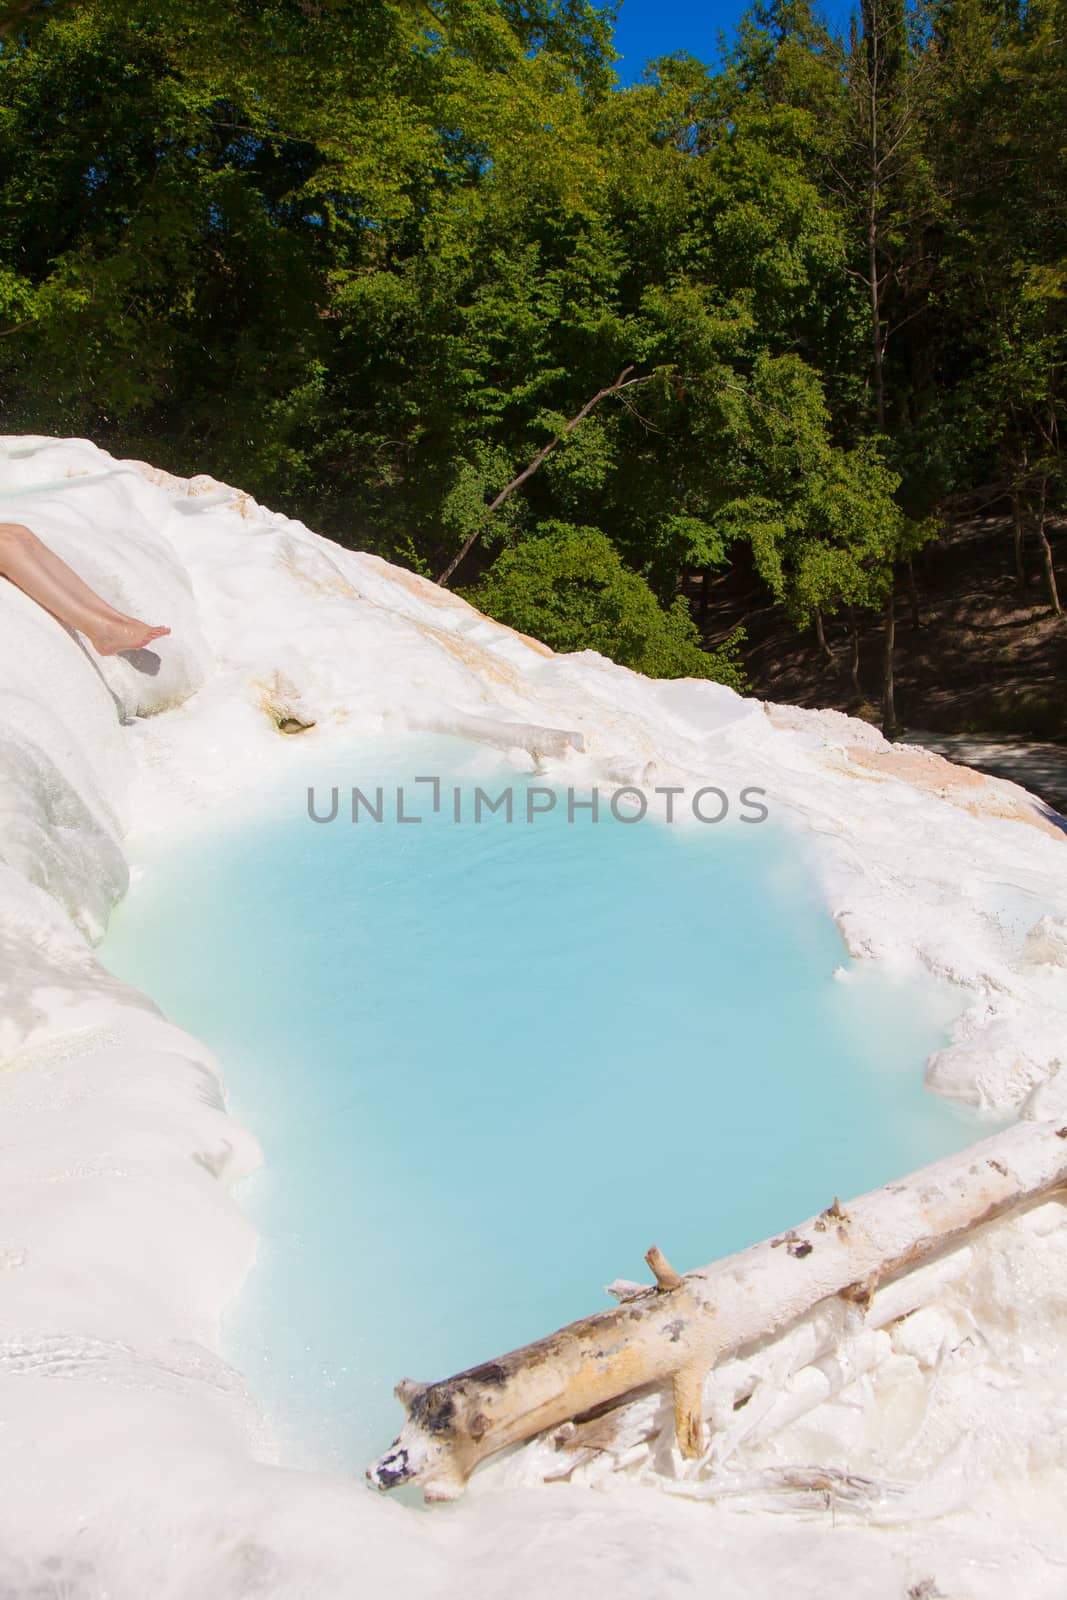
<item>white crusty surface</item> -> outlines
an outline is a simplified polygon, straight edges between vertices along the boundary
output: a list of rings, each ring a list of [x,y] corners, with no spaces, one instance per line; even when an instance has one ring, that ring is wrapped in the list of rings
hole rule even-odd
[[[247,807],[314,739],[325,752],[381,730],[454,730],[498,748],[512,737],[558,782],[760,786],[809,842],[829,906],[851,953],[905,968],[915,962],[961,986],[966,999],[952,1045],[930,1063],[931,1085],[972,1103],[1033,1118],[1066,1117],[1067,847],[1061,824],[1024,790],[885,743],[871,727],[836,714],[762,705],[710,684],[650,682],[591,653],[558,657],[378,557],[345,551],[210,478],[181,480],[74,440],[0,439],[0,517],[28,524],[115,605],[174,628],[153,662],[102,661],[7,582],[0,592],[0,1595],[90,1600],[420,1596],[826,1596],[1060,1597],[1067,1585],[1062,1509],[1067,1480],[1067,1253],[1058,1202],[983,1232],[961,1272],[938,1279],[924,1308],[858,1344],[852,1366],[762,1367],[763,1399],[788,1420],[778,1433],[738,1435],[731,1495],[689,1504],[670,1460],[569,1484],[535,1485],[538,1446],[483,1470],[465,1502],[435,1517],[375,1498],[358,1483],[273,1463],[269,1431],[236,1375],[216,1354],[219,1315],[247,1271],[256,1242],[229,1191],[259,1160],[255,1137],[226,1114],[218,1065],[204,1048],[99,967],[92,950],[127,883],[126,829],[189,836],[235,803]],[[797,1467],[865,1480],[821,1496],[796,1489]],[[800,1416],[793,1396],[799,1382],[826,1398]],[[277,732],[285,717],[316,726],[296,741]]]

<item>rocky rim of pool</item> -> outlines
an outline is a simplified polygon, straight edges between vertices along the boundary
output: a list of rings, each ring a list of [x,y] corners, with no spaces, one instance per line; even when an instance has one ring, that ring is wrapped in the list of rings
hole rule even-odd
[[[155,663],[98,659],[10,585],[0,590],[0,759],[5,1137],[0,1411],[9,1448],[0,1503],[0,1576],[11,1593],[264,1595],[348,1595],[353,1574],[392,1593],[620,1594],[704,1593],[711,1569],[721,1596],[781,1589],[861,1595],[1053,1593],[1062,1559],[1055,1532],[1066,1472],[1065,1241],[1057,1190],[1067,1173],[1067,1078],[1060,1072],[1067,991],[1067,868],[1061,820],[1022,789],[886,743],[871,727],[839,715],[763,705],[707,683],[647,681],[590,653],[560,657],[477,614],[457,597],[368,555],[344,551],[212,479],[180,480],[73,440],[6,439],[0,454],[0,488],[9,516],[27,522],[113,603],[172,622]],[[273,1465],[270,1430],[217,1350],[219,1315],[244,1278],[256,1243],[229,1190],[259,1159],[254,1136],[226,1115],[218,1063],[142,996],[108,976],[91,952],[126,884],[124,830],[192,837],[222,816],[249,815],[308,739],[327,751],[389,730],[455,733],[487,743],[559,787],[759,787],[813,835],[822,891],[850,955],[904,970],[917,965],[960,986],[967,999],[950,1044],[928,1066],[931,1088],[1020,1120],[934,1177],[904,1178],[854,1207],[851,1245],[835,1212],[752,1249],[684,1289],[734,1328],[714,1368],[640,1368],[651,1391],[609,1440],[602,1419],[576,1420],[585,1482],[538,1488],[571,1435],[509,1449],[475,1474],[467,1499],[442,1521],[381,1502],[352,1481]],[[685,1421],[699,1414],[721,1446],[710,1478],[676,1447],[666,1382]],[[625,1314],[643,1331],[676,1322],[662,1297],[679,1291],[664,1278]],[[812,1259],[827,1268],[798,1298],[783,1274]],[[479,1439],[478,1405],[470,1404],[465,1448]],[[437,1385],[433,1404],[473,1398]],[[619,1182],[640,1151],[619,1152]],[[659,1126],[685,1110],[656,1105]]]

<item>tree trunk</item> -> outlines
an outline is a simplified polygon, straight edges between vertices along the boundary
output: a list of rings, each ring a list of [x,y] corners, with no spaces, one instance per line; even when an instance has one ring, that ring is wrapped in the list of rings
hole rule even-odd
[[[885,432],[885,403],[884,360],[879,272],[880,138],[879,106],[882,49],[881,20],[877,6],[868,2],[866,9],[869,88],[869,104],[868,187],[866,229],[867,238],[872,380],[877,431]]]
[[[857,699],[863,700],[863,691],[860,679],[860,642],[858,625],[854,611],[850,609],[849,616],[850,640],[851,644],[850,667],[851,680]]]
[[[740,1349],[757,1352],[814,1313],[838,1328],[828,1336],[838,1344],[866,1320],[880,1294],[902,1297],[873,1321],[880,1324],[908,1313],[907,1280],[920,1263],[966,1243],[974,1228],[1060,1190],[1067,1181],[1067,1146],[1057,1123],[1022,1123],[843,1206],[836,1200],[818,1216],[778,1237],[679,1278],[656,1250],[647,1255],[657,1284],[626,1295],[621,1306],[585,1318],[518,1350],[439,1382],[420,1385],[403,1379],[395,1390],[408,1415],[393,1446],[367,1471],[369,1481],[382,1490],[417,1482],[430,1502],[457,1498],[477,1464],[496,1452],[595,1411],[606,1412],[646,1385],[672,1386],[675,1438],[682,1455],[697,1458],[706,1451],[703,1376]],[[835,1324],[833,1308],[855,1313]]]
[[[1035,524],[1044,567],[1051,608],[1054,615],[1063,616],[1063,608],[1060,601],[1052,549],[1046,530],[1048,476],[1042,475]]]
[[[1012,512],[1015,577],[1021,594],[1025,596],[1027,584],[1024,555],[1024,520],[1020,493],[1016,490],[1012,494]]]
[[[820,607],[816,606],[814,610],[814,623],[817,641],[821,651],[826,658],[832,662],[836,659],[825,638],[823,614]]]
[[[888,739],[893,739],[897,730],[895,703],[894,663],[895,649],[895,596],[892,581],[886,601],[884,616],[882,719],[882,734]]]
[[[706,617],[709,607],[711,583],[711,573],[709,569],[705,568],[702,573],[700,608],[700,614],[702,618]]]
[[[877,195],[876,176],[872,174],[868,221],[868,269],[870,277],[869,297],[870,301],[872,372],[876,428],[881,434],[885,429],[885,393],[880,302],[880,288],[878,280],[878,248]]]
[[[907,563],[907,572],[908,590],[913,626],[917,631],[922,629],[922,620],[918,590],[915,576],[913,560],[909,557]]]

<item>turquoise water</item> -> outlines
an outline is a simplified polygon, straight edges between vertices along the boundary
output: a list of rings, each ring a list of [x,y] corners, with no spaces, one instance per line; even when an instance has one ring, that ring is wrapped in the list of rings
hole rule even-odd
[[[803,862],[801,838],[768,823],[691,827],[565,819],[563,808],[530,824],[491,817],[454,824],[449,789],[435,818],[426,786],[408,791],[422,824],[348,822],[345,787],[460,770],[471,748],[441,741],[367,750],[351,762],[295,773],[258,815],[175,849],[147,845],[135,856],[142,874],[110,929],[101,958],[222,1056],[234,1112],[263,1139],[267,1166],[245,1186],[241,1198],[263,1236],[259,1262],[226,1327],[226,1353],[244,1368],[296,1461],[360,1468],[391,1439],[401,1416],[391,1388],[401,1375],[430,1380],[495,1355],[606,1303],[600,1287],[615,1276],[644,1278],[643,1251],[656,1242],[681,1271],[743,1246],[968,1142],[981,1131],[968,1115],[923,1091],[923,1059],[943,1040],[954,1002],[930,982],[895,983],[867,970],[832,976],[848,960]],[[527,782],[480,754],[463,792],[512,780],[520,816]],[[342,785],[339,819],[325,826],[307,819],[306,784],[325,813],[331,784]]]

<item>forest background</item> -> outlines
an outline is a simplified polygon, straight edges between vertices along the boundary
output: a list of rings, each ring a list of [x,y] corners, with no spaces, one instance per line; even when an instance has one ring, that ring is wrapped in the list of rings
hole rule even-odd
[[[841,671],[896,729],[893,665],[899,615],[936,636],[938,618],[920,594],[932,549],[962,582],[974,548],[954,531],[985,515],[1006,582],[1058,661],[1063,654],[1055,539],[1063,500],[1067,294],[1067,3],[1053,0],[865,0],[842,31],[802,0],[759,0],[711,65],[677,52],[627,86],[615,72],[612,9],[582,0],[52,0],[14,0],[0,13],[0,430],[80,436],[183,474],[210,472],[325,533],[458,587],[489,613],[562,649],[594,648],[645,672],[745,682],[750,610],[780,657],[799,638],[812,673]]]

